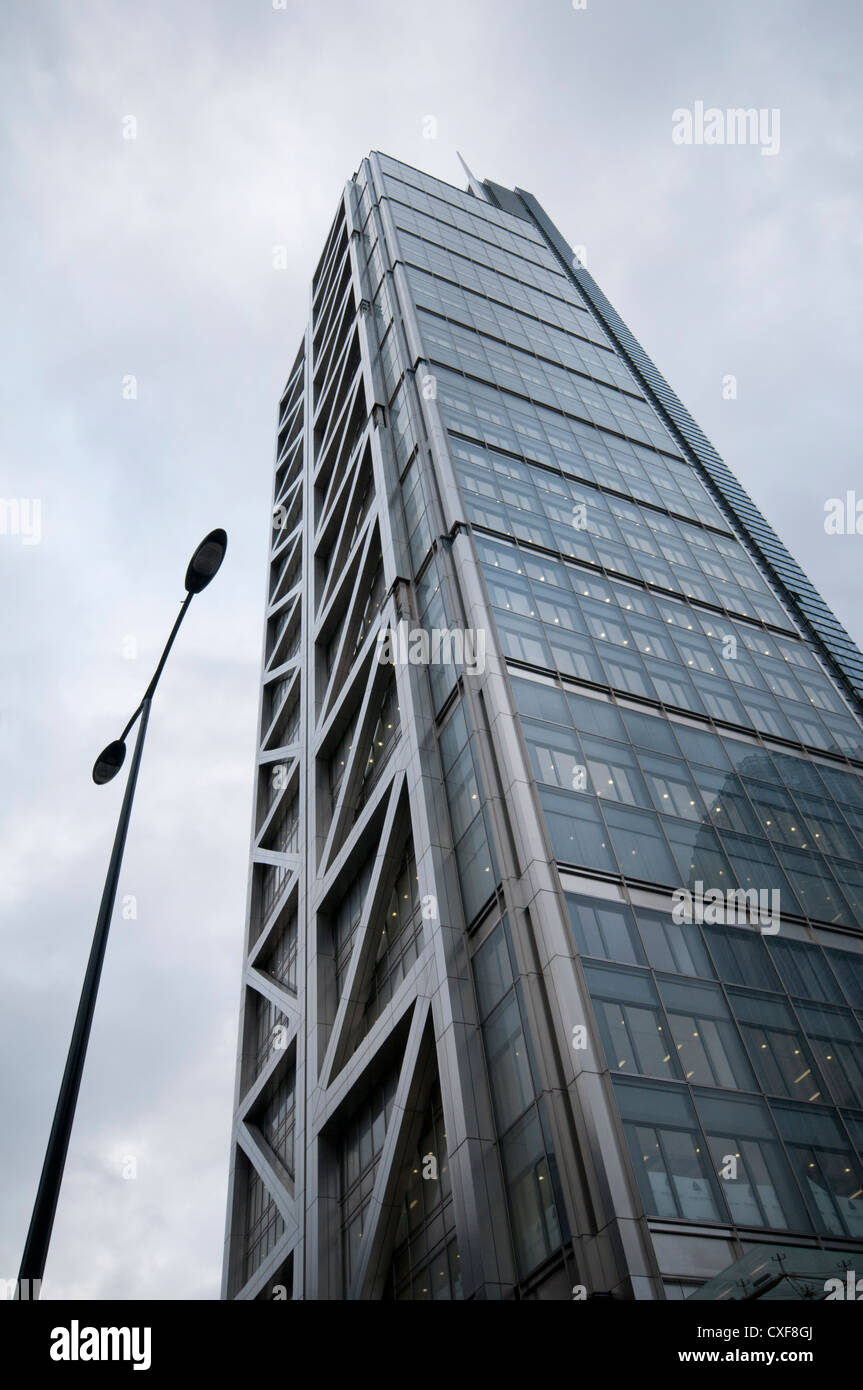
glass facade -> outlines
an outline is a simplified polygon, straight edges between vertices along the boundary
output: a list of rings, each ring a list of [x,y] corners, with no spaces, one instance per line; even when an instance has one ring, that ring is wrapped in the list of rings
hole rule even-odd
[[[824,950],[814,943],[762,936],[749,930],[675,923],[658,912],[566,894],[575,947],[582,959],[605,1061],[612,1074],[645,1207],[651,1215],[858,1237],[863,1233],[863,1166],[854,1148],[863,1100],[863,1032]],[[805,1171],[791,1144],[792,1133],[811,1137]],[[661,1127],[639,1123],[668,1107],[673,1143]],[[717,1179],[730,1157],[737,1160],[734,1180]],[[852,967],[863,973],[863,954],[847,954]],[[748,1135],[748,1142],[731,1144],[731,1135]],[[782,1201],[773,1188],[781,1176]],[[829,996],[831,1007],[811,1002]],[[700,1177],[708,1153],[714,1161]],[[659,1087],[654,1080],[679,1083]]]
[[[242,1154],[231,1191],[226,1291],[245,1298],[289,1259],[294,1298],[567,1299],[577,1284],[591,1297],[684,1298],[754,1247],[795,1244],[863,1253],[863,659],[531,194],[473,180],[467,193],[381,154],[371,154],[347,185],[312,284],[312,321],[280,406],[274,503],[281,520],[273,547],[261,702],[261,788],[254,845],[242,1078],[235,1129]],[[243,1213],[272,1173],[256,1166],[247,1115],[288,1174],[271,1253],[249,1260]],[[406,656],[408,639],[463,635],[452,657]],[[402,657],[381,658],[381,637],[406,629]],[[272,1058],[274,1025],[289,1037],[286,1058]],[[284,1010],[255,984],[259,975],[284,993]],[[635,1221],[643,1234],[637,1251],[621,1231]],[[273,789],[272,762],[285,762],[284,785]]]
[[[419,1140],[408,1160],[404,1195],[401,1199],[388,1298],[401,1301],[461,1300],[463,1296],[459,1251],[457,1246],[450,1174],[440,1086],[437,1082],[433,1088]]]
[[[506,917],[494,929],[474,956],[473,967],[486,1061],[497,1128],[500,1137],[509,1215],[519,1268],[526,1277],[559,1249],[566,1238],[566,1219],[558,1185],[555,1159],[541,1096],[537,1067],[524,1017],[524,1003]]]

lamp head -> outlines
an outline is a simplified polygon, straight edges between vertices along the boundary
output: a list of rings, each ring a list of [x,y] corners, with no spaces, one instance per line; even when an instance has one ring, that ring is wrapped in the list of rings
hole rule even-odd
[[[101,752],[94,765],[92,773],[93,781],[98,785],[102,785],[112,780],[120,770],[124,762],[126,753],[126,746],[124,741],[118,740],[111,743]]]
[[[208,585],[220,568],[225,555],[227,544],[227,536],[224,529],[218,528],[209,533],[196,549],[189,563],[185,578],[185,588],[189,594],[198,594]]]

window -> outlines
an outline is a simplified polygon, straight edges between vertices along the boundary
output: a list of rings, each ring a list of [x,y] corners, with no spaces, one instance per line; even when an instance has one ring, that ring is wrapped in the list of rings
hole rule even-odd
[[[632,743],[637,746],[674,757],[678,751],[676,742],[669,723],[656,715],[650,715],[628,710],[621,711],[628,735]]]
[[[811,1103],[827,1098],[812,1056],[789,1006],[779,999],[771,999],[763,995],[745,994],[732,990],[729,995],[753,1064],[763,1090],[768,1093]]]
[[[677,1056],[687,1080],[694,1084],[751,1090],[755,1089],[754,1075],[727,1005],[718,986],[690,981],[684,983],[665,977],[659,977],[658,984],[669,1022]]]
[[[750,722],[741,703],[737,698],[730,683],[723,679],[693,669],[692,678],[694,684],[701,696],[705,709],[713,718],[735,724],[746,724]]]
[[[719,1220],[718,1187],[712,1175],[689,1098],[683,1089],[642,1082],[635,1083],[614,1079],[615,1093],[644,1209],[648,1216],[706,1221]]]
[[[582,743],[590,776],[592,790],[602,798],[648,808],[652,805],[634,754],[629,747],[588,735],[583,735]]]
[[[856,1008],[863,1009],[863,955],[855,952],[827,949],[826,954],[850,1004]]]
[[[533,1101],[535,1092],[525,1038],[522,1028],[516,989],[509,992],[504,1000],[486,1021],[483,1030],[488,1067],[498,1131],[504,1133]]]
[[[734,775],[699,767],[694,770],[707,812],[712,823],[720,829],[751,835],[760,836],[762,832],[758,819],[744,792],[739,778]]]
[[[722,841],[739,883],[746,890],[755,889],[761,892],[778,892],[782,911],[800,913],[800,907],[784,873],[778,864],[775,853],[766,840],[749,837],[730,832],[723,832]]]
[[[275,852],[289,854],[295,853],[299,846],[299,796],[295,794],[287,799],[283,808],[277,811],[274,821],[265,838],[266,842],[265,847]]]
[[[826,863],[821,857],[797,849],[777,847],[777,856],[796,892],[804,911],[809,917],[826,922],[853,925],[855,920],[827,867]]]
[[[259,963],[272,977],[295,993],[297,986],[296,974],[298,943],[298,919],[295,911],[286,926],[280,931],[271,949],[267,950],[265,959]]]
[[[607,833],[593,797],[542,788],[539,793],[555,859],[572,865],[616,872],[617,866],[611,851]]]
[[[259,1122],[262,1134],[270,1147],[280,1160],[292,1179],[294,1175],[295,1084],[294,1072],[292,1068],[287,1076],[283,1079],[264,1108]]]
[[[675,723],[673,727],[676,738],[684,754],[690,762],[705,764],[710,767],[730,770],[731,766],[725,745],[715,734],[683,724]]]
[[[354,936],[361,920],[367,890],[374,862],[370,860],[362,868],[350,886],[333,914],[333,944],[335,949],[337,993],[341,995],[352,952]]]
[[[573,730],[553,727],[522,718],[522,725],[528,745],[535,775],[540,782],[570,790],[575,788],[575,771],[584,765],[578,739]]]
[[[247,1282],[279,1240],[285,1229],[284,1220],[275,1203],[269,1194],[256,1170],[246,1160],[247,1179],[245,1221],[245,1247],[243,1252],[241,1286]]]
[[[778,707],[774,698],[768,693],[749,689],[746,693],[746,723],[752,725],[760,731],[784,739],[794,740],[794,731],[788,721]]]
[[[794,941],[778,939],[770,942],[768,947],[788,993],[824,1002],[842,1003],[842,998],[822,952],[817,945]]]
[[[823,853],[837,856],[851,860],[857,859],[860,852],[857,842],[834,803],[822,797],[809,795],[802,791],[795,791],[796,800],[805,816],[810,832],[809,842],[801,847],[819,850]],[[800,760],[787,759],[786,762],[797,761],[805,767]]]
[[[732,1220],[738,1223],[772,1228],[808,1230],[810,1226],[801,1198],[763,1102],[751,1097],[734,1098],[696,1091],[696,1107],[705,1132],[710,1153]]]
[[[545,1151],[537,1109],[533,1107],[504,1140],[501,1147],[518,1265],[523,1277],[555,1251],[566,1237],[561,1230],[554,1193],[555,1181],[552,1158]]]
[[[612,1072],[634,1073],[668,1079],[675,1079],[681,1076],[668,1025],[649,973],[616,970],[595,966],[585,966],[585,977],[593,1002],[607,1063]]]
[[[497,627],[500,634],[503,652],[507,657],[533,665],[549,668],[553,666],[549,649],[541,627],[537,622],[497,610],[495,615]]]
[[[393,747],[400,734],[400,717],[396,682],[392,678],[381,701],[373,734],[363,773],[363,778],[359,794],[357,811],[365,804],[381,776]]]
[[[644,964],[644,955],[634,925],[631,911],[621,903],[606,902],[582,896],[565,894],[572,929],[577,948],[582,955],[633,964]]]
[[[536,607],[539,615],[543,622],[552,627],[558,626],[576,632],[584,632],[584,627],[577,603],[571,593],[565,593],[554,590],[544,590],[538,585],[539,592],[536,598]]]
[[[677,924],[669,917],[659,912],[637,909],[636,914],[638,925],[650,964],[657,970],[674,972],[706,978],[713,978],[715,973],[698,928],[695,924]]]
[[[844,1110],[842,1116],[846,1127],[851,1137],[853,1146],[858,1156],[863,1160],[863,1113]]]
[[[367,1210],[373,1193],[377,1166],[389,1123],[398,1078],[393,1072],[385,1082],[361,1105],[348,1122],[341,1144],[342,1237],[343,1243],[345,1288],[349,1288],[357,1263]]]
[[[659,687],[655,689],[645,671],[643,662],[636,651],[629,652],[609,647],[599,648],[603,664],[610,686],[628,693],[650,699],[656,698]]]
[[[494,891],[498,876],[494,857],[487,834],[483,814],[478,814],[456,846],[455,854],[461,888],[465,921],[470,923]]]
[[[644,663],[652,679],[658,699],[665,704],[698,713],[702,712],[703,706],[695,691],[687,671],[681,670],[668,662],[664,662],[648,656],[644,658]]]
[[[508,573],[486,569],[486,583],[491,604],[500,609],[528,616],[535,616],[535,606],[532,592],[528,581]]]
[[[566,697],[563,692],[556,687],[530,680],[512,678],[512,687],[517,710],[524,715],[531,715],[541,720],[563,725],[570,729],[572,722]]]
[[[513,982],[513,971],[510,961],[510,951],[507,943],[505,922],[501,921],[478,950],[473,959],[474,976],[481,1019],[486,1017],[510,988]]]
[[[482,793],[470,744],[465,708],[459,702],[440,735],[440,749],[450,810],[465,920],[471,922],[493,891],[497,880],[497,868],[482,809]]]
[[[405,1267],[406,1274],[395,1280],[393,1297],[398,1301],[460,1300],[462,1296],[462,1283],[459,1252],[456,1241],[452,1240],[432,1259],[416,1267],[409,1264],[407,1254],[397,1255],[394,1261],[394,1270],[397,1277]]]
[[[383,566],[381,563],[376,570],[357,630],[351,659],[356,657],[377,617],[386,598],[386,583]]]
[[[653,813],[615,805],[606,805],[604,815],[621,870],[625,875],[664,884],[674,884],[680,880],[661,830],[659,820]]]
[[[569,1238],[556,1172],[553,1150],[540,1101],[536,1100],[529,1055],[529,1044],[523,1020],[518,986],[512,986],[516,968],[505,917],[474,955],[474,976],[481,1016],[487,1016],[482,1031],[496,1118],[501,1140],[501,1154],[518,1266],[523,1277]]]
[[[682,760],[644,752],[639,754],[639,760],[656,808],[660,813],[700,821],[703,817],[703,803],[687,766]]]
[[[357,719],[357,714],[355,714],[342,735],[329,761],[328,768],[330,799],[330,810],[331,816],[335,811],[339,794],[347,767],[347,763],[352,749]]]
[[[621,716],[615,706],[607,701],[569,693],[567,696],[573,721],[579,733],[588,733],[625,742],[625,733]]]
[[[454,1239],[455,1229],[446,1135],[439,1081],[435,1080],[418,1140],[407,1160],[406,1191],[402,1199],[393,1255],[391,1297],[400,1301],[458,1299],[462,1297],[459,1253]],[[429,1156],[436,1160],[435,1168],[431,1176],[426,1166]]]
[[[828,1113],[779,1103],[774,1108],[774,1114],[816,1230],[835,1236],[863,1237],[863,1172],[837,1120]]]
[[[857,924],[863,926],[863,868],[858,864],[853,864],[833,859],[830,862],[831,870],[840,888]]]
[[[454,840],[459,840],[473,820],[480,808],[479,788],[469,747],[465,745],[446,773],[446,789]]]
[[[283,1053],[288,1033],[288,1018],[270,999],[256,991],[252,991],[249,1002],[253,1002],[251,1010],[250,1041],[253,1049],[249,1058],[250,1069],[249,1082],[258,1075],[271,1060],[274,1053]]]
[[[590,638],[558,629],[548,630],[548,638],[553,657],[553,663],[559,671],[574,678],[599,684],[604,683],[604,675]]]
[[[422,925],[414,851],[412,840],[406,848],[380,927],[374,970],[364,1013],[364,1033],[368,1031],[392,997],[418,957],[422,948]]]
[[[680,876],[677,881],[692,885],[699,882],[722,888],[732,887],[734,882],[729,863],[720,846],[720,841],[714,830],[704,824],[678,820],[666,820],[664,824],[664,830],[674,853]]]
[[[863,1106],[863,1035],[851,1012],[843,1009],[832,1009],[800,1005],[796,1010],[809,1039],[822,1075],[826,1078],[834,1101],[841,1106]]]
[[[705,925],[703,931],[720,976],[724,981],[757,989],[780,990],[781,985],[761,935],[749,929],[709,926]]]

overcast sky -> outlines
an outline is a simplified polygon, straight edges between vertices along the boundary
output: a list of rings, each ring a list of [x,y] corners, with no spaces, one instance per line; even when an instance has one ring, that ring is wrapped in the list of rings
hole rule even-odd
[[[90,765],[138,703],[182,596],[184,567],[199,538],[217,524],[229,531],[229,554],[216,582],[193,604],[155,702],[120,887],[138,917],[115,916],[46,1276],[47,1297],[217,1298],[223,1241],[276,404],[304,325],[308,284],[345,181],[374,147],[464,187],[457,148],[478,175],[533,191],[571,243],[582,245],[601,286],[856,639],[863,637],[859,579],[863,537],[824,534],[824,502],[863,486],[860,452],[861,369],[860,0],[589,0],[582,11],[569,0],[286,0],[79,0],[6,0],[0,31],[3,361],[0,496],[41,506],[41,537],[0,533],[4,647],[0,682],[2,950],[0,956],[0,1279],[16,1275],[90,944],[123,786],[93,787]],[[780,149],[674,144],[672,112],[696,105],[780,110]],[[737,377],[737,400],[723,400],[723,377]],[[287,269],[274,269],[273,246],[287,247]],[[137,1178],[123,1178],[125,1156],[137,1159]]]

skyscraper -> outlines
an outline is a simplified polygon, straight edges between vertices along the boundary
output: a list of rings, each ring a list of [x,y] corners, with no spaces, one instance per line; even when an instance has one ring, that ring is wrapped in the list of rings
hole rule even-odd
[[[373,152],[345,187],[312,284],[310,320],[280,403],[224,1287],[225,1297],[332,1299],[677,1298],[784,1278],[787,1294],[863,1247],[863,658],[534,198],[469,176],[467,192]]]

